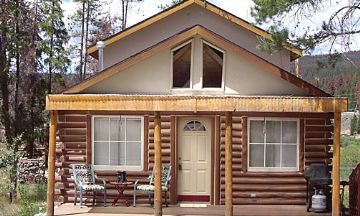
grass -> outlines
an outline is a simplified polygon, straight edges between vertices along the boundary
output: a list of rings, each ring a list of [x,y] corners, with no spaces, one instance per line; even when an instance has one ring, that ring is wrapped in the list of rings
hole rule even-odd
[[[341,163],[341,168],[340,170],[341,180],[348,181],[349,181],[349,177],[352,172],[352,168],[357,164],[360,162],[360,140],[354,138],[350,136],[343,136],[341,139]],[[349,204],[349,190],[348,185],[345,189],[344,202],[344,204],[347,208]]]
[[[10,203],[6,195],[9,191],[9,184],[3,171],[4,170],[0,170],[0,216],[32,216],[45,211],[46,189],[46,183],[26,184],[21,184],[18,186],[17,199],[12,203]]]

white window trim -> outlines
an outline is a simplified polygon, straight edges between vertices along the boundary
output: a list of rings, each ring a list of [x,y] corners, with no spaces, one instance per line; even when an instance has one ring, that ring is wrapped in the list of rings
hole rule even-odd
[[[300,170],[299,166],[300,162],[300,157],[299,153],[300,149],[300,122],[298,118],[287,118],[265,117],[250,117],[252,118],[248,118],[247,123],[247,137],[248,135],[247,142],[247,149],[248,147],[247,156],[247,170],[251,172],[251,171],[268,172],[278,172],[278,171],[282,172],[286,171],[287,172],[296,172]],[[252,120],[260,120],[281,121],[296,121],[297,123],[297,140],[296,147],[297,145],[296,158],[296,167],[250,167],[250,121]],[[264,148],[264,155],[266,151]],[[266,160],[266,158],[263,159]]]
[[[142,171],[144,167],[144,118],[143,116],[117,115],[93,115],[92,118],[91,127],[92,133],[91,137],[92,147],[92,163],[95,170],[109,170],[130,171]],[[94,162],[94,142],[95,144],[94,137],[94,119],[98,117],[111,118],[116,118],[120,119],[123,118],[136,118],[141,120],[141,159],[140,166],[121,166],[101,165],[95,165]],[[109,132],[110,134],[110,129]]]
[[[184,91],[192,90],[193,88],[193,76],[194,54],[194,39],[191,39],[171,49],[171,59],[170,64],[171,62],[170,71],[170,89],[176,91]],[[189,88],[174,87],[173,84],[173,52],[189,44],[191,43],[191,53],[190,72],[190,83]]]
[[[225,91],[225,81],[226,63],[226,51],[214,45],[213,44],[202,39],[201,40],[201,77],[202,81],[201,82],[201,89],[205,91]],[[223,59],[222,76],[222,80],[221,87],[217,88],[213,87],[210,88],[206,87],[203,86],[203,78],[204,74],[203,67],[203,48],[204,44],[205,44],[223,53]]]

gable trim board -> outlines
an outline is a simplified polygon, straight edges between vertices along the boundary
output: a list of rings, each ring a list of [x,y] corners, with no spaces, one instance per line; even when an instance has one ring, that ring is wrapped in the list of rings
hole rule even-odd
[[[200,35],[205,40],[216,45],[223,49],[228,49],[244,57],[248,60],[259,66],[265,70],[272,73],[293,84],[298,87],[307,91],[310,96],[316,96],[327,97],[332,96],[327,93],[307,82],[271,63],[230,41],[202,26],[197,25],[187,29],[173,36],[126,59],[116,64],[73,86],[63,91],[63,93],[68,94],[79,93],[84,90],[119,72],[120,72],[139,62],[148,58],[164,50],[169,49],[192,38],[194,35]]]
[[[186,0],[152,16],[147,19],[124,30],[104,40],[106,46],[107,46],[124,38],[165,18],[185,8],[194,4],[198,5],[207,10],[222,17],[231,22],[250,31],[263,38],[271,40],[271,35],[264,30],[226,11],[215,5],[208,2],[205,3],[203,0]],[[289,44],[284,44],[283,47],[291,52],[291,61],[302,56],[302,52],[300,49],[293,47]],[[94,58],[98,58],[98,49],[95,43],[89,47],[87,51],[89,55],[93,56]]]

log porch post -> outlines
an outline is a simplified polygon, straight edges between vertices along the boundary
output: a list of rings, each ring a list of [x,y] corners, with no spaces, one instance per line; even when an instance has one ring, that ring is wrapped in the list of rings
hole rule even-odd
[[[226,112],[225,114],[226,118],[225,127],[225,216],[232,216],[233,214],[233,208],[232,187],[232,113],[230,112]]]
[[[154,183],[155,187],[154,192],[154,215],[157,216],[161,216],[162,214],[162,187],[161,180],[162,176],[161,147],[161,124],[160,113],[157,111],[155,111],[154,122],[155,126],[154,131],[154,141],[155,161],[154,165],[155,173],[155,179]]]
[[[48,162],[48,172],[47,193],[47,215],[50,216],[54,215],[54,196],[55,176],[55,153],[56,141],[57,121],[57,111],[51,111],[50,114],[50,122],[49,137],[49,141]]]
[[[339,216],[340,214],[340,142],[341,120],[341,112],[335,112],[334,115],[334,129],[333,146],[333,150],[332,171],[332,216]]]

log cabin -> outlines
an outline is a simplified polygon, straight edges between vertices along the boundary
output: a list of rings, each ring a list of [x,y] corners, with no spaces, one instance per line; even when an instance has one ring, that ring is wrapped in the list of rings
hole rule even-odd
[[[159,180],[161,163],[173,166],[169,192],[170,203],[189,202],[205,202],[211,205],[225,205],[225,215],[232,215],[233,205],[305,205],[306,199],[305,168],[313,163],[326,163],[332,168],[333,191],[332,196],[333,215],[339,215],[339,198],[340,114],[347,110],[347,99],[332,96],[289,72],[292,61],[301,56],[301,51],[286,43],[281,50],[271,54],[260,51],[257,47],[262,39],[272,39],[267,32],[212,4],[199,0],[186,0],[104,40],[104,47],[94,45],[88,48],[88,54],[100,60],[103,70],[58,94],[47,95],[46,108],[51,112],[49,145],[48,214],[53,212],[54,195],[58,195],[62,202],[72,202],[74,198],[74,184],[71,178],[71,164],[91,163],[100,177],[110,180],[116,179],[116,171],[127,171],[128,179],[133,180],[145,177],[155,168],[155,215],[162,215],[162,195]],[[115,198],[117,191],[109,185],[106,192],[109,201]],[[140,196],[137,202],[146,203],[148,198]],[[101,202],[102,196],[98,195],[97,202]],[[131,197],[132,190],[125,192]]]

